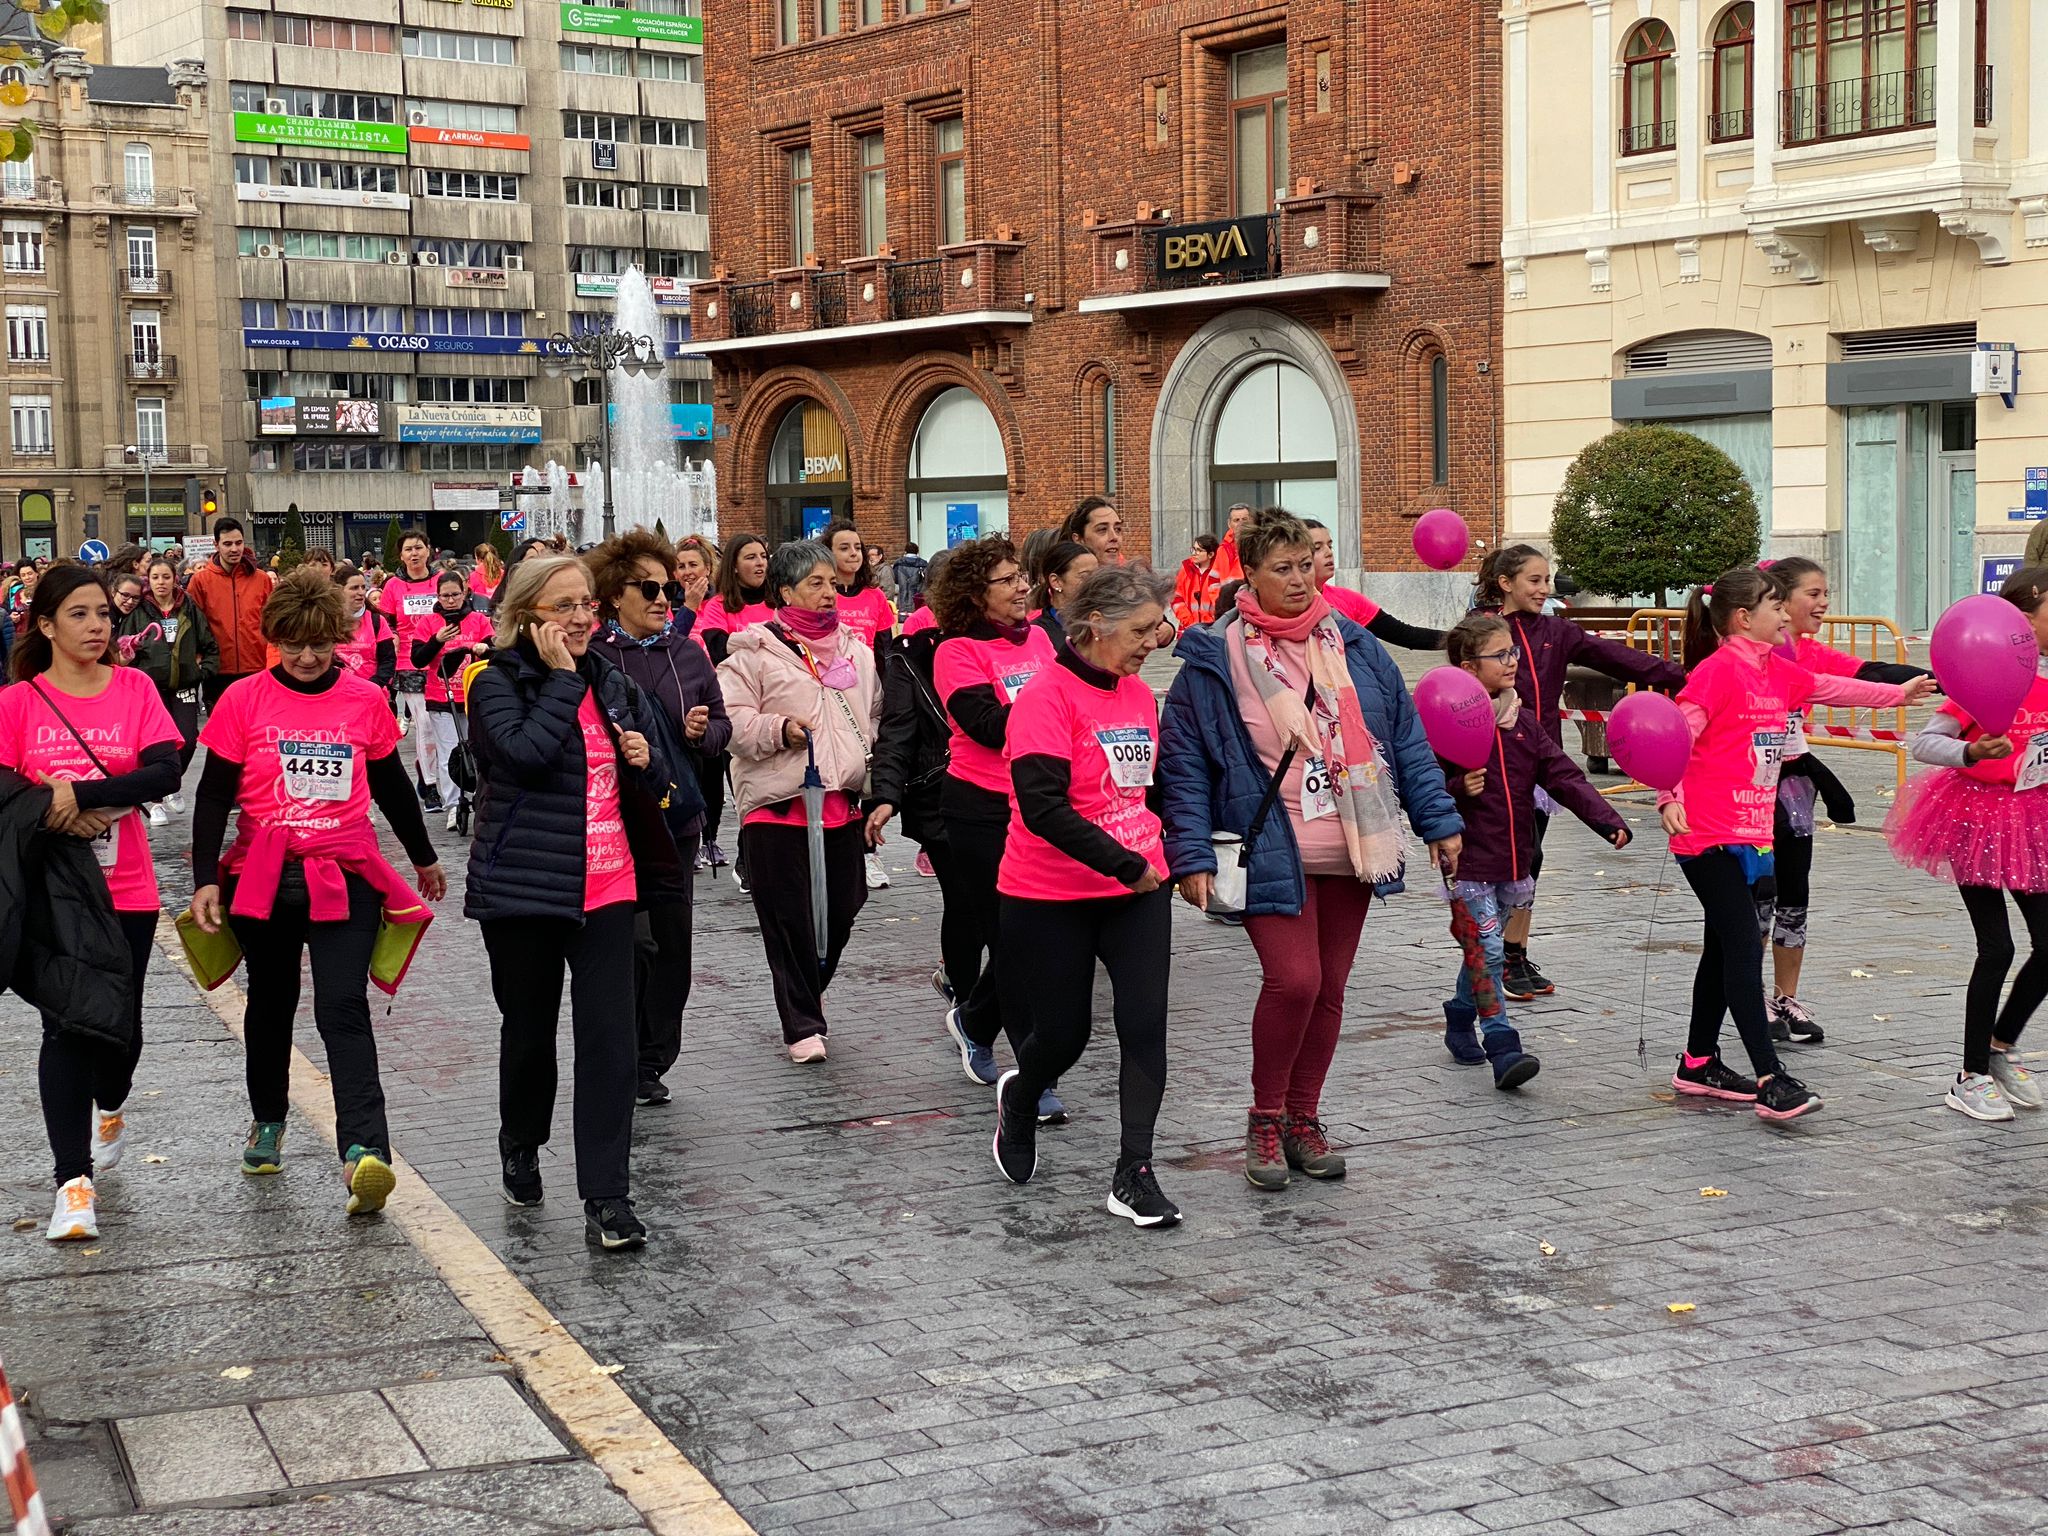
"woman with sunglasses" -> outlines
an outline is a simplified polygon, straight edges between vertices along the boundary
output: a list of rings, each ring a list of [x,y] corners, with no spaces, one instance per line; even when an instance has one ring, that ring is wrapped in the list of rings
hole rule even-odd
[[[703,650],[687,638],[694,616],[684,605],[688,588],[673,575],[677,555],[657,533],[636,529],[608,541],[586,555],[602,624],[594,645],[641,691],[650,723],[662,734],[670,767],[666,814],[684,869],[694,869],[704,822],[704,806],[699,787],[702,758],[723,752],[732,734],[717,676]],[[635,987],[638,1040],[637,1104],[645,1107],[668,1104],[672,1093],[663,1080],[680,1053],[682,1020],[692,984],[693,891],[685,879],[653,901],[643,901],[635,926]]]

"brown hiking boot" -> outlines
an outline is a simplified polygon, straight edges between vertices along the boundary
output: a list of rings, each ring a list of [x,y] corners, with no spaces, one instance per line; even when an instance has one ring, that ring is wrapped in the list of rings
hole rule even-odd
[[[1286,1188],[1291,1180],[1283,1145],[1284,1114],[1253,1109],[1249,1112],[1245,1143],[1245,1177],[1253,1187],[1266,1190],[1276,1190]]]
[[[1290,1112],[1287,1117],[1283,1137],[1284,1154],[1289,1167],[1316,1179],[1342,1179],[1346,1172],[1346,1161],[1343,1155],[1331,1150],[1321,1123],[1314,1118]]]

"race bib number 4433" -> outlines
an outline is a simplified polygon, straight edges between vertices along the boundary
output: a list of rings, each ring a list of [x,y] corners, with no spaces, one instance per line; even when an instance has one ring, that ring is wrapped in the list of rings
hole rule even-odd
[[[1151,732],[1142,727],[1112,727],[1098,729],[1095,734],[1108,762],[1112,782],[1121,789],[1149,788],[1153,781],[1155,746]]]
[[[278,744],[281,768],[288,797],[301,802],[342,802],[349,798],[353,784],[353,748],[347,744],[282,740]]]

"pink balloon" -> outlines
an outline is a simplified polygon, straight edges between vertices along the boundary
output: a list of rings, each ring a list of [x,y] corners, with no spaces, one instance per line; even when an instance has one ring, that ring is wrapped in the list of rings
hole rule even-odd
[[[1438,508],[1426,512],[1415,523],[1412,536],[1414,549],[1424,564],[1435,570],[1447,570],[1455,567],[1464,560],[1470,545],[1469,529],[1462,518],[1449,508]]]
[[[2040,649],[2029,619],[2003,597],[1979,593],[1961,600],[1945,611],[1933,629],[1930,646],[1933,671],[1945,692],[1988,734],[1999,735],[2009,730],[2035,679]]]
[[[1492,757],[1496,725],[1491,698],[1474,675],[1460,667],[1446,665],[1432,669],[1415,685],[1414,700],[1432,751],[1460,767],[1475,769],[1484,766]]]
[[[1691,732],[1677,703],[1662,694],[1640,690],[1625,697],[1611,712],[1607,723],[1607,741],[1610,752],[1623,771],[1638,782],[1658,790],[1675,790],[1684,777],[1691,753]]]

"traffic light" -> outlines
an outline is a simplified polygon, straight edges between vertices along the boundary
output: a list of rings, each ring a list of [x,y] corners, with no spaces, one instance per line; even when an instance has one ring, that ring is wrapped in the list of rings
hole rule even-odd
[[[201,501],[201,513],[204,518],[211,519],[219,513],[220,509],[217,494],[209,490],[203,493]]]

